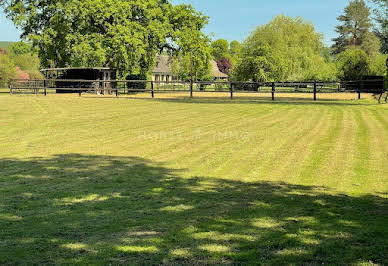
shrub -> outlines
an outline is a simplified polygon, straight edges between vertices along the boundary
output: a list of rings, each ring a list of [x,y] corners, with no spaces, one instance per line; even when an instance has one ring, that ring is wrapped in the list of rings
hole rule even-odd
[[[136,89],[145,90],[146,88],[146,82],[128,82],[127,85],[128,88],[132,89]],[[126,80],[134,81],[147,80],[147,76],[144,74],[129,74],[126,78]]]
[[[337,56],[337,63],[339,72],[338,77],[342,80],[361,80],[363,76],[369,75],[371,72],[371,61],[368,55],[362,50],[358,48],[352,48],[344,51]]]
[[[11,59],[7,56],[9,55],[1,54],[0,55],[0,87],[7,87],[8,81],[13,78],[16,78],[17,73],[16,72],[15,66]]]

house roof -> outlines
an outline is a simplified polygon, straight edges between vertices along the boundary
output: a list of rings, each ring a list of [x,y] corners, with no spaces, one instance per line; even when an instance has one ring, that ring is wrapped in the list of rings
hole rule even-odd
[[[162,74],[171,74],[171,69],[169,61],[169,57],[165,55],[158,55],[156,59],[156,65],[153,71],[153,73]],[[214,77],[219,78],[228,78],[228,75],[221,72],[220,72],[218,67],[216,61],[212,60],[210,61],[211,67],[211,72]]]
[[[171,72],[170,64],[169,61],[169,57],[165,55],[158,55],[156,59],[156,65],[153,71],[153,73],[168,74],[172,73]]]
[[[212,69],[211,72],[212,70],[212,75],[217,78],[228,78],[228,75],[219,71],[219,69],[216,61],[212,60],[210,61]]]

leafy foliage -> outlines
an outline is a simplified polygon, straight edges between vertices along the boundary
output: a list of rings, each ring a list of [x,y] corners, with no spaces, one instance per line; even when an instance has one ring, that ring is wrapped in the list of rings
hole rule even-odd
[[[228,58],[224,57],[221,57],[220,59],[216,61],[217,63],[218,69],[221,70],[219,71],[228,75],[232,67],[232,63],[231,62]]]
[[[232,72],[233,79],[238,80],[266,81],[273,80],[278,81],[316,79],[323,80],[332,79],[335,75],[335,69],[334,65],[326,61],[322,56],[324,47],[321,34],[316,33],[313,25],[305,22],[301,17],[293,18],[282,15],[277,17],[268,24],[258,27],[243,43],[238,61]]]
[[[218,39],[211,44],[211,52],[213,57],[216,61],[222,58],[223,57],[227,56],[227,55],[229,51],[229,44],[227,40],[222,39]]]
[[[365,52],[359,48],[351,48],[353,49],[348,49],[338,55],[337,60],[339,72],[339,78],[346,81],[353,80],[360,80],[363,76],[371,73],[371,60]]]
[[[30,43],[22,42],[15,42],[10,47],[11,54],[11,58],[16,66],[17,66],[24,72],[28,74],[29,78],[33,79],[37,79],[44,78],[40,72],[40,62],[37,51],[35,51]]]
[[[377,36],[380,38],[381,44],[381,52],[387,54],[388,52],[388,1],[386,0],[370,0],[374,3],[378,5],[378,7],[374,10],[375,18],[378,24],[378,26],[375,31]]]
[[[194,51],[192,55],[188,54],[177,56],[172,57],[171,60],[172,71],[180,80],[184,80],[189,81],[191,78],[191,69],[193,73],[193,80],[212,80],[211,71],[211,66],[210,64],[211,56],[209,47],[203,47],[202,51],[200,50]],[[192,61],[192,66],[190,65]]]
[[[172,51],[189,51],[205,38],[201,30],[207,22],[207,18],[200,13],[195,11],[191,5],[182,5],[174,6],[167,0],[39,0],[28,0],[18,1],[2,0],[0,3],[5,7],[8,15],[22,31],[24,37],[33,41],[34,45],[39,47],[39,56],[44,67],[86,66],[84,67],[101,66],[117,67],[121,76],[125,73],[145,73],[153,67],[156,54],[166,49]]]
[[[233,58],[237,58],[239,54],[241,51],[241,43],[235,40],[233,41],[231,41],[229,47],[229,53]]]
[[[10,48],[11,54],[15,56],[29,54],[33,52],[31,44],[24,42],[15,42],[10,45]]]
[[[386,54],[378,54],[380,55],[376,56],[372,62],[371,67],[371,73],[374,75],[384,76],[388,72],[387,69],[386,63],[388,58],[388,55]]]
[[[13,62],[9,57],[8,55],[0,53],[0,87],[7,87],[7,84],[10,79],[15,78],[17,74],[15,68],[15,66]]]
[[[380,44],[379,40],[376,35],[371,32],[372,26],[373,26],[370,15],[370,10],[367,6],[364,0],[355,0],[350,2],[348,6],[344,9],[344,14],[337,18],[341,24],[336,27],[336,32],[340,35],[332,40],[336,43],[332,47],[334,54],[338,54],[344,51],[349,47],[359,47],[366,52],[369,56],[375,56],[378,52],[380,48]]]

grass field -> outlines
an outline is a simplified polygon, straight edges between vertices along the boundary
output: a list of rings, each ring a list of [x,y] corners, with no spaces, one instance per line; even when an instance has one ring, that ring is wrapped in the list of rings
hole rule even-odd
[[[0,94],[0,264],[157,264],[196,265],[205,264],[384,265],[388,259],[388,105],[378,105],[372,98],[359,101],[326,98],[314,103],[311,99],[281,97],[274,103],[262,98],[233,100],[208,98],[194,99],[148,99],[81,97],[72,95],[24,96]]]

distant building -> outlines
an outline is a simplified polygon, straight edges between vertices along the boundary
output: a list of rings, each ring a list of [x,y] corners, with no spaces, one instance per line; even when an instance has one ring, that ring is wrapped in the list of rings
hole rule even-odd
[[[152,79],[153,81],[162,82],[166,82],[177,81],[178,77],[173,74],[171,68],[170,62],[169,61],[169,57],[164,55],[158,55],[156,59],[156,65],[152,73]],[[211,60],[210,65],[211,63],[211,72],[214,79],[215,80],[228,80],[228,75],[223,73],[219,71],[217,64],[214,60]]]
[[[217,62],[213,60],[210,61],[212,70],[211,68],[212,75],[214,78],[214,80],[228,80],[229,76],[226,74],[221,72],[218,67]]]
[[[156,59],[156,65],[152,73],[152,79],[153,81],[162,82],[166,82],[175,81],[179,79],[177,77],[173,75],[170,64],[169,59],[169,57],[164,55],[158,55]]]
[[[116,68],[100,67],[73,67],[71,68],[58,68],[42,69],[41,71],[45,78],[50,80],[55,80],[55,86],[57,89],[57,93],[74,93],[79,91],[79,89],[86,89],[84,91],[94,91],[98,94],[110,94],[112,93],[111,89],[115,87],[116,82],[109,82],[116,80]],[[82,82],[76,82],[73,80],[82,80]],[[78,90],[72,90],[72,88],[76,89]],[[104,82],[97,82],[102,81]]]

